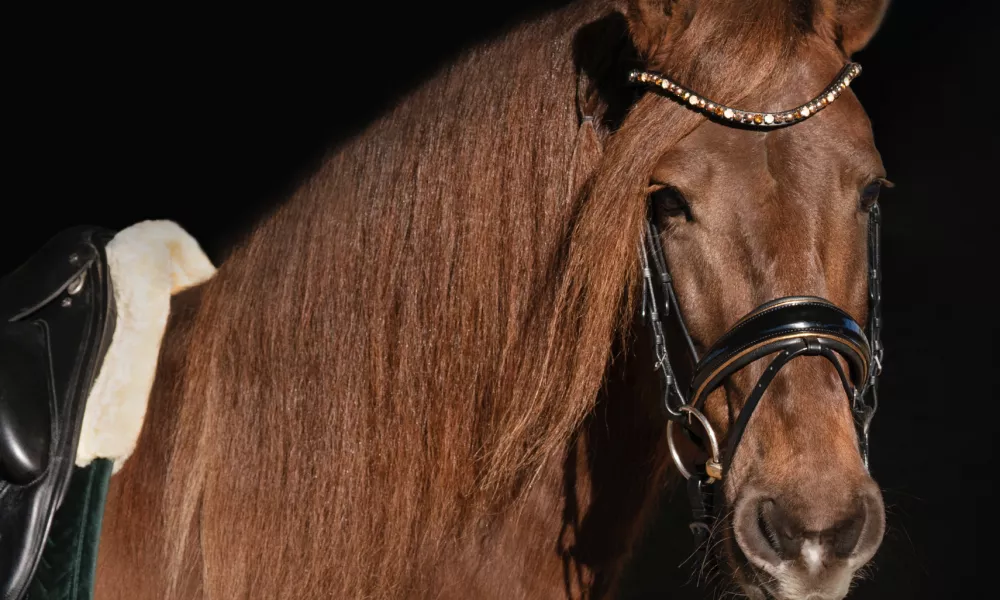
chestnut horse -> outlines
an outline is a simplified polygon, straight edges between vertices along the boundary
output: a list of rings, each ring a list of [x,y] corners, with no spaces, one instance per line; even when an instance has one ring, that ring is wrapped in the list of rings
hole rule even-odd
[[[849,90],[816,117],[786,128],[731,128],[656,93],[640,93],[627,80],[631,68],[658,71],[726,105],[777,111],[813,98],[876,32],[887,0],[637,0],[621,3],[585,0],[535,19],[463,53],[354,138],[340,145],[285,203],[261,221],[207,284],[176,296],[138,449],[111,484],[102,535],[95,593],[101,599],[226,598],[519,598],[616,597],[626,564],[666,485],[678,479],[667,450],[660,392],[640,307],[639,243],[651,203],[657,217],[665,255],[695,347],[702,351],[753,307],[790,294],[823,296],[865,322],[867,209],[884,174],[863,107]],[[724,491],[710,547],[731,586],[752,598],[841,599],[881,542],[885,516],[878,489],[868,474],[835,368],[821,357],[805,357],[784,368],[761,402],[722,484]],[[732,377],[709,397],[704,413],[723,437],[764,366],[760,360]],[[755,507],[766,496],[771,513]]]

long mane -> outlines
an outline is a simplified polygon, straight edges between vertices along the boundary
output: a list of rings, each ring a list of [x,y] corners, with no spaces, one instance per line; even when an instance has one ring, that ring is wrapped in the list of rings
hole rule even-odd
[[[235,250],[205,291],[194,354],[212,359],[190,367],[191,394],[205,404],[189,411],[204,427],[198,468],[181,476],[202,490],[202,519],[243,537],[238,556],[212,557],[213,542],[202,540],[207,560],[229,569],[228,581],[269,597],[299,597],[333,581],[347,594],[398,596],[420,584],[413,557],[442,553],[478,517],[516,500],[518,485],[530,480],[547,457],[559,452],[592,405],[601,381],[627,270],[613,251],[598,264],[578,264],[570,285],[564,263],[571,223],[580,218],[581,181],[575,181],[574,151],[579,123],[571,39],[579,19],[559,15],[509,33],[502,40],[471,50],[330,157],[324,166]],[[582,295],[592,280],[616,290],[613,300]],[[195,506],[189,499],[189,510],[179,518],[177,529],[188,531]],[[289,579],[289,564],[308,566]],[[605,224],[621,244],[615,222]],[[297,546],[273,542],[297,538]]]
[[[557,11],[466,52],[355,138],[333,151],[323,167],[243,242],[204,289],[182,377],[172,388],[188,398],[178,418],[200,436],[175,448],[164,505],[181,507],[165,516],[173,535],[171,567],[177,580],[199,522],[201,559],[226,597],[300,598],[316,594],[357,597],[404,597],[426,586],[416,566],[482,533],[492,518],[517,507],[518,499],[548,461],[565,453],[567,442],[593,407],[609,362],[613,339],[631,317],[628,291],[634,287],[636,244],[645,212],[645,176],[658,155],[699,121],[681,108],[642,109],[658,99],[645,97],[602,151],[594,129],[580,126],[574,38],[581,26],[609,10],[596,1]],[[726,80],[690,72],[691,82],[727,97],[748,75]],[[781,50],[760,60],[757,84]],[[649,134],[661,136],[655,145],[636,142]]]

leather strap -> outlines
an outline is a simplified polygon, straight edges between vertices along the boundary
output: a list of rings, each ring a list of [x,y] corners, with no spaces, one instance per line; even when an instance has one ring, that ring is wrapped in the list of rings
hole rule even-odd
[[[765,392],[779,371],[793,359],[801,356],[818,355],[827,358],[834,366],[838,372],[848,398],[854,398],[856,388],[852,385],[837,358],[837,354],[830,348],[814,338],[803,337],[798,339],[796,344],[781,351],[773,360],[761,376],[740,412],[738,417],[729,430],[727,448],[724,457],[727,469],[731,466],[735,458],[735,454],[748,424]]]

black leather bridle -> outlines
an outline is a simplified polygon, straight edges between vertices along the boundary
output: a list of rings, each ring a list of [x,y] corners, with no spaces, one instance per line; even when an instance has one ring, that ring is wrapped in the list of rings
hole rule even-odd
[[[715,516],[714,490],[732,464],[747,425],[775,375],[790,361],[801,356],[822,356],[829,360],[838,373],[854,417],[862,460],[868,470],[868,438],[870,423],[878,407],[877,384],[882,367],[881,316],[880,213],[877,202],[871,206],[868,221],[868,300],[867,329],[827,299],[808,296],[792,296],[775,299],[755,308],[727,331],[700,357],[683,318],[664,255],[654,212],[650,206],[640,251],[643,280],[643,315],[648,326],[663,392],[662,406],[668,421],[667,435],[673,460],[688,483],[688,495],[693,514],[690,526],[699,549],[705,547]],[[735,110],[706,100],[657,73],[634,72],[630,77],[725,124],[744,127],[786,127],[810,117],[833,101],[860,71],[860,67],[849,63],[822,95],[799,108],[779,113],[757,113]],[[718,440],[703,411],[706,398],[732,375],[751,363],[774,354],[739,413],[731,419],[725,453],[720,453]],[[674,318],[694,369],[690,384],[683,387],[678,380],[664,331],[665,319]],[[684,465],[674,444],[674,427],[679,426],[711,457],[706,463],[690,470]],[[700,432],[692,426],[698,420]]]

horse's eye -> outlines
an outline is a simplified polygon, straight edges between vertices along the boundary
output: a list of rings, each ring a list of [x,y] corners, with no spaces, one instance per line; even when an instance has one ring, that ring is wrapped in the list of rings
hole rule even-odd
[[[860,196],[860,204],[862,209],[866,211],[870,209],[878,200],[883,187],[891,187],[891,183],[881,177],[873,181],[864,187]]]
[[[664,186],[650,193],[650,197],[653,207],[659,217],[664,218],[683,215],[689,222],[692,218],[688,203],[681,192],[675,188],[670,186]]]

